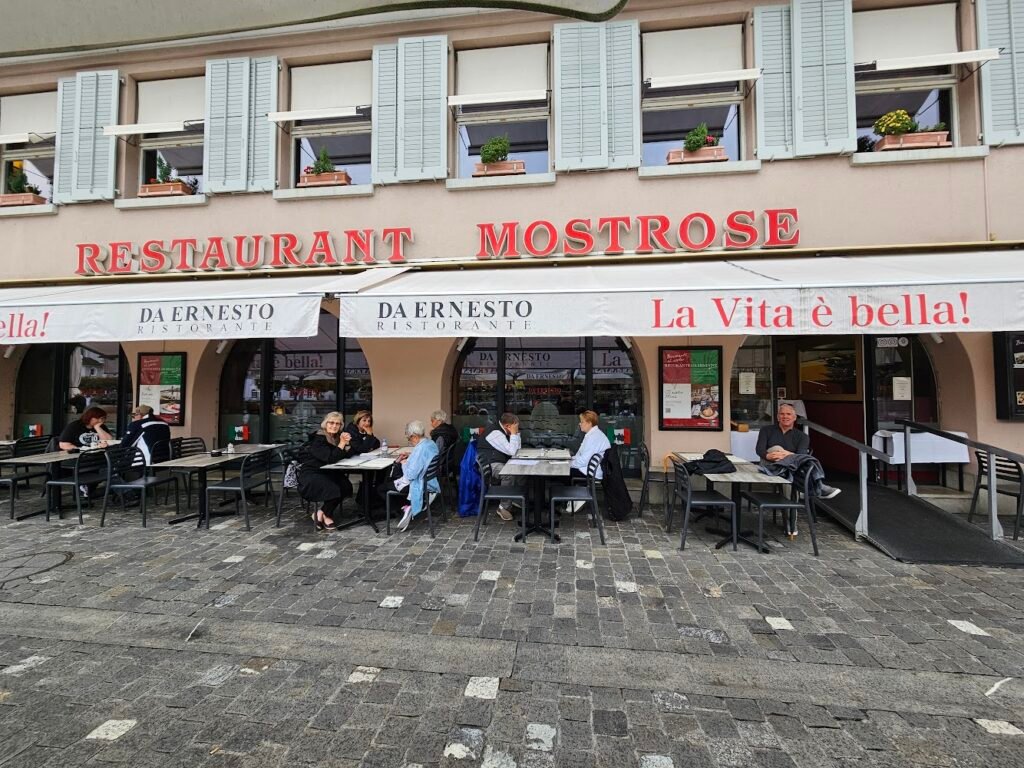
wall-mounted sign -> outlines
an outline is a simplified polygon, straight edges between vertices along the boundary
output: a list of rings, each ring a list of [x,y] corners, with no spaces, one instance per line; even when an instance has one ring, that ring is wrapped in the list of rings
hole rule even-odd
[[[659,347],[659,430],[697,430],[720,431],[724,428],[721,410],[722,376],[722,347]]]
[[[185,405],[186,353],[139,353],[138,358],[138,376],[139,382],[137,404],[150,406],[156,416],[173,426],[184,426]]]
[[[999,420],[1024,420],[1024,332],[993,333],[993,344],[996,396],[996,415]]]

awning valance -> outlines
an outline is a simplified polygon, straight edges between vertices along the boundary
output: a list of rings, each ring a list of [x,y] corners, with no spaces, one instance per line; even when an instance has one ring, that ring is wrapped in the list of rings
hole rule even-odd
[[[140,281],[124,283],[0,289],[0,345],[36,343],[198,339],[306,337],[317,335],[322,285],[329,280],[334,294],[372,287],[403,270],[396,268],[365,271],[326,279],[322,276],[161,282]]]
[[[410,271],[377,286],[340,297],[340,334],[353,337],[522,337],[612,335],[634,336],[861,333],[874,334],[1011,330],[1024,328],[1024,254],[1018,251],[983,251],[979,252],[876,256],[835,256],[734,261],[577,266],[449,271]],[[328,282],[320,287],[329,292],[335,288]]]

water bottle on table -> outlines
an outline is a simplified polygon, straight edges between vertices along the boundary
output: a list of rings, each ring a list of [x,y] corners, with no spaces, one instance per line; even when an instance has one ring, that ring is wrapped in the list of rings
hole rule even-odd
[[[380,452],[382,456],[388,456],[388,445],[387,440],[382,438],[381,443]]]

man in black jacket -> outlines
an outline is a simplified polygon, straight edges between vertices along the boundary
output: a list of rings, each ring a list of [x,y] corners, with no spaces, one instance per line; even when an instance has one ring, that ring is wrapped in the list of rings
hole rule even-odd
[[[169,426],[161,419],[154,416],[152,407],[145,405],[137,405],[132,412],[132,420],[127,428],[122,442],[124,446],[130,447],[134,446],[139,448],[148,464],[170,458],[169,448],[171,436]],[[158,450],[158,455],[154,456],[154,449]]]
[[[431,431],[429,437],[436,443],[440,437],[443,441],[444,448],[448,449],[459,441],[459,436],[457,431],[454,426],[448,423],[448,415],[446,411],[438,409],[431,414],[430,421]]]

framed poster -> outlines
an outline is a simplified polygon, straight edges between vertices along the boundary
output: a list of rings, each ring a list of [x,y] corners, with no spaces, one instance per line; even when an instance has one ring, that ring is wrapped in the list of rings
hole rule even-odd
[[[721,411],[722,377],[722,346],[707,347],[659,347],[659,430],[686,430],[723,431],[723,419]]]
[[[998,332],[992,334],[995,372],[996,406],[996,417],[1001,420],[1024,421],[1024,332]]]
[[[183,351],[172,353],[138,353],[138,388],[136,404],[152,406],[153,413],[168,424],[174,426],[184,425],[186,355]]]

